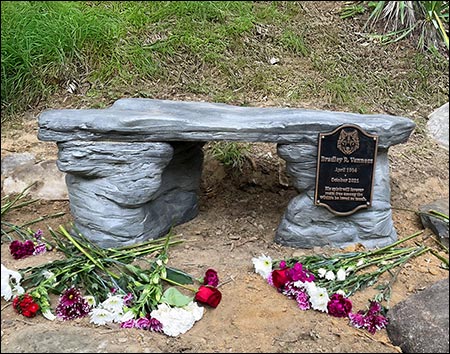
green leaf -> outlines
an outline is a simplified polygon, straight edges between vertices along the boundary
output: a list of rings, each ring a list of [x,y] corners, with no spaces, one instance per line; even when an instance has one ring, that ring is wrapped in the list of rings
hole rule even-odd
[[[169,287],[163,294],[161,301],[167,304],[172,306],[181,307],[185,306],[190,303],[193,299],[193,297],[189,297],[183,294],[177,289],[173,287]]]
[[[190,275],[178,269],[170,267],[166,267],[167,274],[166,278],[180,284],[193,284],[194,282],[194,278]]]

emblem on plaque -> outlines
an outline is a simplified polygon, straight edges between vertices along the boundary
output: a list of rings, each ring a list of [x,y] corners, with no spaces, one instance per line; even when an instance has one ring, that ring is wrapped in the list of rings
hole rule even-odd
[[[363,208],[367,208],[371,206],[377,148],[378,136],[366,133],[360,126],[352,124],[345,124],[327,133],[319,133],[316,179],[314,201],[315,205],[323,206],[336,215],[349,215]]]
[[[340,132],[337,143],[337,147],[340,151],[346,155],[349,155],[359,149],[359,135],[357,130],[356,129],[349,131],[345,131],[343,128]]]

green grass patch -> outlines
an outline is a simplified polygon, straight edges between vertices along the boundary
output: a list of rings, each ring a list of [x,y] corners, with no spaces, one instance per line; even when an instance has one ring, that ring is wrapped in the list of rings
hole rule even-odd
[[[179,1],[173,2],[49,2],[24,2],[3,2],[1,10],[2,32],[2,79],[1,83],[2,109],[9,113],[35,104],[40,99],[47,96],[59,88],[65,88],[71,80],[88,80],[92,83],[98,82],[104,85],[129,84],[139,80],[170,76],[169,68],[176,57],[185,53],[207,63],[220,61],[235,37],[252,28],[254,19],[252,2]]]
[[[224,166],[236,169],[241,170],[245,162],[247,156],[250,152],[250,144],[246,143],[232,142],[220,141],[212,144],[211,148],[211,152],[212,156],[222,163]]]
[[[167,98],[174,96],[244,105],[256,102],[296,106],[314,102],[316,106],[332,105],[331,109],[369,112],[391,110],[409,111],[416,105],[438,105],[448,100],[448,60],[437,53],[419,53],[405,42],[405,49],[379,46],[361,36],[365,21],[356,22],[350,17],[341,20],[338,12],[328,14],[326,27],[317,15],[329,6],[313,2],[191,1],[96,1],[42,2],[2,2],[2,122],[28,107],[36,107],[36,102],[47,99],[57,90],[56,100],[72,94],[65,92],[70,82],[87,83],[85,92],[77,91],[71,103],[96,108],[106,107],[119,97]],[[277,63],[271,64],[271,58],[278,58]]]
[[[284,47],[294,53],[299,55],[306,56],[308,55],[308,49],[307,49],[303,35],[300,35],[293,31],[288,29],[288,30],[284,31],[284,32],[281,37],[281,41]]]

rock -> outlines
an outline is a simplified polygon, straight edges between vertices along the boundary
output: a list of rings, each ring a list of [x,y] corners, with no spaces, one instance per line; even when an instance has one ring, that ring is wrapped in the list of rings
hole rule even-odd
[[[447,222],[441,218],[430,213],[430,209],[444,214],[448,216],[449,214],[449,203],[448,199],[439,199],[432,203],[423,206],[419,208],[419,213],[421,221],[424,227],[432,230],[439,238],[442,243],[448,247],[449,245],[449,229],[448,220]]]
[[[198,214],[197,194],[199,187],[203,157],[202,143],[127,143],[105,142],[77,142],[60,143],[58,167],[67,174],[66,182],[70,197],[71,209],[76,229],[92,241],[105,248],[130,245],[166,235],[172,226],[189,221]]]
[[[8,176],[16,169],[22,166],[27,165],[31,165],[35,163],[35,155],[30,153],[26,152],[24,153],[13,153],[6,156],[1,160],[1,172],[2,176]]]
[[[31,161],[24,163],[13,169],[8,168],[9,172],[3,182],[3,190],[6,195],[11,194],[18,194],[22,192],[28,187],[35,183],[33,187],[28,190],[29,195],[34,198],[49,200],[68,200],[68,194],[65,179],[65,173],[60,172],[57,167],[55,160],[49,160],[35,164]]]
[[[448,102],[443,105],[431,113],[428,118],[427,127],[429,134],[439,145],[448,150],[449,148],[449,104]]]
[[[356,124],[369,133],[379,135],[378,149],[386,149],[393,145],[406,142],[415,126],[414,122],[409,118],[380,114],[361,114],[342,112],[271,107],[242,107],[219,103],[162,100],[135,98],[118,99],[109,109],[66,109],[46,110],[39,115],[38,121],[39,127],[38,138],[42,141],[54,141],[61,142],[73,140],[96,141],[166,142],[171,141],[218,141],[222,140],[235,141],[285,143],[307,143],[317,146],[317,133],[330,131],[342,124]]]
[[[393,344],[400,347],[404,353],[449,353],[449,278],[437,282],[424,290],[407,298],[396,305],[388,312],[389,323],[387,327],[387,333]]]

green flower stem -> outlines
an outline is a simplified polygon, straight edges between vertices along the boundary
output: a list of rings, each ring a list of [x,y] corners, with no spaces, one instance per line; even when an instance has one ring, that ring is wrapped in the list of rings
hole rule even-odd
[[[142,255],[144,255],[160,250],[165,246],[163,245],[152,245],[152,247],[150,248],[139,250],[140,251],[130,252],[128,251],[127,253],[117,252],[117,255],[110,255],[110,258],[117,260],[121,260],[126,259],[129,257],[134,259]],[[182,240],[177,240],[179,241],[172,241],[168,244],[170,245],[174,245],[183,242]]]
[[[433,210],[429,210],[429,214],[436,216],[445,221],[448,223],[449,221],[449,216],[444,213],[431,209]]]
[[[291,258],[286,260],[288,263],[292,263],[298,262],[302,263],[304,267],[311,271],[314,271],[320,268],[323,268],[335,270],[341,268],[345,269],[349,266],[353,266],[361,259],[369,259],[374,256],[383,255],[378,259],[382,259],[388,255],[399,252],[395,247],[406,241],[407,241],[425,232],[422,230],[382,248],[371,251],[363,252],[340,253],[329,257],[317,255],[298,257]],[[361,267],[363,268],[368,266],[367,262]],[[372,260],[370,264],[376,264]]]
[[[64,228],[65,227],[60,226],[60,229],[64,236],[68,238],[72,243],[75,247],[76,247],[90,260],[94,263],[97,267],[106,272],[111,276],[116,279],[121,279],[119,278],[121,277],[116,274],[111,272],[107,269],[105,268],[99,263],[88,253],[76,242]]]
[[[449,260],[447,258],[443,257],[436,252],[435,250],[431,249],[430,248],[430,252],[440,260],[444,263],[445,263],[448,269],[449,266]]]
[[[387,255],[374,258],[358,267],[354,270],[356,272],[367,267],[378,264],[381,261],[386,261],[397,258],[402,255],[406,253],[406,254],[411,252],[412,251],[416,250],[415,246],[410,248],[404,249],[400,249],[394,250],[396,251],[392,253]]]
[[[31,225],[44,220],[47,219],[60,217],[66,214],[63,212],[58,212],[58,213],[47,215],[41,216],[38,218],[31,221],[25,223],[19,226],[19,227],[23,228],[27,226]]]
[[[352,276],[341,282],[334,282],[331,286],[326,279],[317,281],[319,285],[326,287],[329,292],[334,292],[340,289],[345,291],[348,297],[361,288],[372,285],[376,282],[381,274],[397,266],[404,264],[410,259],[418,256],[430,250],[429,247],[420,246],[415,248],[409,248],[405,250],[400,250],[395,256],[395,261],[380,267],[376,271]],[[355,273],[363,268],[367,267],[370,265],[374,266],[378,263],[373,261],[369,264],[366,264],[354,270]],[[379,257],[377,261],[381,261],[393,258],[391,254],[386,257]]]
[[[154,246],[155,243],[157,247],[163,246],[165,244],[166,240],[167,239],[158,238],[160,239],[153,239],[137,244],[129,245],[114,249],[107,249],[109,250],[116,251],[121,253],[129,249],[138,250],[136,249],[144,248],[144,249],[150,246]],[[170,238],[174,238],[181,237],[181,235],[171,235]],[[176,241],[178,242],[182,242],[182,240],[180,241]]]
[[[391,264],[385,266],[378,271],[381,273],[388,270],[407,262],[411,258],[419,256],[426,252],[430,250],[430,248],[428,247],[421,246],[409,254],[401,258],[397,261]]]
[[[191,291],[195,293],[199,290],[194,288],[193,288],[177,282],[170,279],[161,277],[160,279],[169,283],[173,285],[179,286],[183,288]]]
[[[382,248],[372,251],[369,252],[365,255],[370,255],[368,256],[375,254],[382,253],[387,250],[395,248],[396,246],[413,238],[418,236],[424,232],[424,230],[421,230],[403,239],[398,240],[395,242]]]

